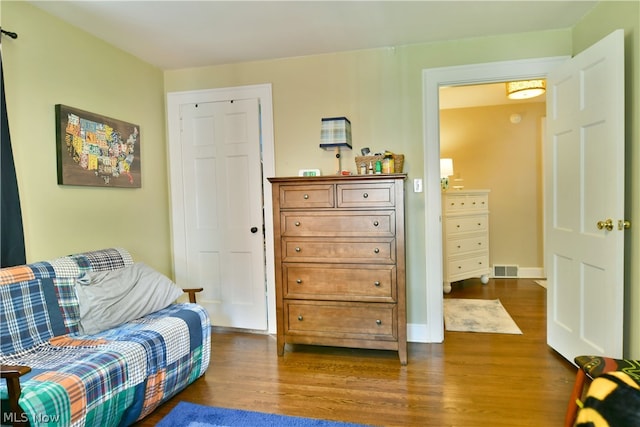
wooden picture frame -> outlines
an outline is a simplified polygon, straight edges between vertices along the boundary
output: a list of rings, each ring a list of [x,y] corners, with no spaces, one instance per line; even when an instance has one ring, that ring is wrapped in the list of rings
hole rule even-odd
[[[60,104],[55,105],[56,126],[57,172],[59,185],[137,188],[141,188],[141,143],[140,126]]]

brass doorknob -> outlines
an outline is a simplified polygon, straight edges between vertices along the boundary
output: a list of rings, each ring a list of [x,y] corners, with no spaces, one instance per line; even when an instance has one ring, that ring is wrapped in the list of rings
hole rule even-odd
[[[630,229],[631,225],[630,221],[624,220],[619,220],[618,223],[618,230]]]
[[[596,225],[598,226],[596,227],[600,230],[604,229],[608,231],[612,231],[614,226],[613,224],[613,220],[612,219],[608,219],[605,221],[598,221]]]

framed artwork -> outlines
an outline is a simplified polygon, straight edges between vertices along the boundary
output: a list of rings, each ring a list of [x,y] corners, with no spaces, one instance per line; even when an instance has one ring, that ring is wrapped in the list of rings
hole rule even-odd
[[[133,124],[59,104],[55,105],[58,185],[67,185],[137,188],[141,188],[141,161],[140,152],[141,138],[139,126]]]

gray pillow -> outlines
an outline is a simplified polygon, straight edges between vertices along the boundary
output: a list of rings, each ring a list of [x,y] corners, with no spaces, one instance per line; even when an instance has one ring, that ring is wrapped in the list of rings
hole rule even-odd
[[[136,263],[123,269],[87,273],[77,279],[75,287],[79,302],[80,316],[79,333],[90,335],[98,333],[164,308],[171,304],[184,292],[168,278],[155,270],[142,263]]]

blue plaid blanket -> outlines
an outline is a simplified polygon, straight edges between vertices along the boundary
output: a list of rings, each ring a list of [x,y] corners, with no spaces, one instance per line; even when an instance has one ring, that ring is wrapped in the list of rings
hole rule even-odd
[[[22,394],[19,401],[32,426],[128,425],[147,415],[162,403],[204,374],[209,364],[210,346],[210,319],[205,309],[196,304],[174,304],[164,309],[95,335],[78,335],[78,301],[73,290],[75,278],[85,271],[100,271],[119,268],[133,264],[130,255],[122,249],[111,249],[66,257],[49,262],[43,262],[0,270],[0,363],[8,365],[28,365],[33,370],[21,378]],[[0,399],[8,397],[5,383],[0,385]]]

